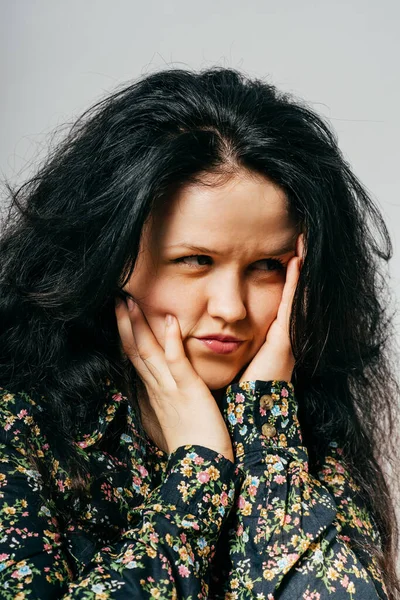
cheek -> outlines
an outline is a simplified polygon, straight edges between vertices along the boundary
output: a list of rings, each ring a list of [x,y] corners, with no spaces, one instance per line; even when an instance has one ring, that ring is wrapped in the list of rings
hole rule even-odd
[[[167,313],[172,313],[178,320],[183,338],[185,337],[197,322],[202,314],[200,298],[199,294],[192,294],[187,288],[183,289],[176,280],[169,278],[164,279],[158,278],[146,282],[146,288],[132,285],[129,288],[130,293],[136,298],[141,309],[151,329],[160,345],[164,348],[165,325],[165,317]]]

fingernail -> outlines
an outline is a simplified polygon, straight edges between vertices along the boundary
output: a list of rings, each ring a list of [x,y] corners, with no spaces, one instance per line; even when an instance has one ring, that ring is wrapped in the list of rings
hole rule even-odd
[[[132,299],[128,297],[127,299],[127,303],[129,311],[133,312],[133,311],[135,307],[135,305]]]
[[[167,314],[166,317],[166,325],[168,326],[172,325],[173,321],[173,316],[169,314]]]
[[[120,297],[115,297],[115,306],[118,307],[120,306],[122,301]]]

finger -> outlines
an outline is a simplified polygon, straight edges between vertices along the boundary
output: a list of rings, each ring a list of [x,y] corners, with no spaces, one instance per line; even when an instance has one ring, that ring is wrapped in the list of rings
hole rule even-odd
[[[178,319],[172,315],[168,315],[171,317],[169,324],[167,317],[165,324],[165,356],[170,372],[176,383],[182,390],[191,386],[199,378],[186,355],[182,340],[182,336]]]
[[[296,256],[289,261],[287,269],[285,285],[283,290],[281,302],[278,310],[277,319],[285,328],[285,332],[289,330],[290,316],[292,308],[294,296],[296,290],[300,272],[300,258]]]
[[[296,255],[300,257],[303,263],[305,256],[305,252],[304,235],[302,232],[298,237],[296,241]]]
[[[126,303],[121,299],[118,305],[116,302],[115,310],[119,334],[124,352],[128,358],[132,363],[140,376],[145,382],[149,376],[149,371],[142,359],[141,359],[137,350],[134,338],[130,319]]]
[[[128,303],[131,307],[128,313],[136,351],[142,361],[146,366],[148,370],[158,384],[166,383],[172,379],[166,361],[163,348],[162,348],[151,329],[145,316],[138,304],[128,298]]]

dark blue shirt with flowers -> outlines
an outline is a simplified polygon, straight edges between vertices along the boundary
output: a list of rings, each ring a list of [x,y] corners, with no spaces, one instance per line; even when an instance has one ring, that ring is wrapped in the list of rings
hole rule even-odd
[[[297,404],[292,383],[283,381],[247,381],[228,386],[220,406],[231,436],[235,457],[235,464],[213,450],[199,445],[181,446],[169,455],[160,450],[147,435],[139,433],[134,411],[112,382],[106,379],[104,401],[92,424],[83,426],[76,437],[76,446],[91,468],[92,475],[85,484],[86,502],[78,501],[72,493],[72,479],[55,443],[50,443],[40,425],[43,399],[37,395],[0,389],[0,597],[5,600],[83,599],[87,600],[128,599],[322,600],[326,598],[367,600],[388,598],[385,584],[369,546],[380,543],[378,532],[342,457],[342,451],[334,442],[317,476],[308,471],[308,453],[303,443],[297,412]],[[114,452],[107,451],[100,442],[118,414],[125,414],[126,427]],[[49,473],[52,489],[49,495],[39,472]],[[70,517],[65,521],[59,509],[68,506]]]

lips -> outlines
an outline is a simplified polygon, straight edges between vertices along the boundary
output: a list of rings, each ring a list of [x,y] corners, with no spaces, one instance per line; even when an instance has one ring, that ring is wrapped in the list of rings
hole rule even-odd
[[[238,340],[236,341],[226,341],[226,337],[224,341],[222,341],[219,339],[213,338],[194,338],[199,340],[207,349],[218,354],[229,354],[235,351],[242,345],[243,341]]]
[[[216,334],[207,334],[209,335],[197,336],[198,339],[200,339],[217,340],[223,342],[239,342],[244,341],[232,336],[228,336]]]

